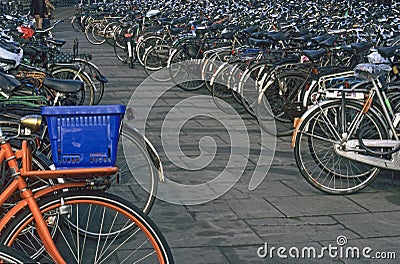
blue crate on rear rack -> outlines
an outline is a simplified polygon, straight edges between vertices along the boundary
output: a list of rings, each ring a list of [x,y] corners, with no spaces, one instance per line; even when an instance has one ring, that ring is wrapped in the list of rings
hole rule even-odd
[[[53,161],[57,169],[76,168],[101,167],[113,166],[116,160],[118,143],[122,119],[125,112],[125,106],[121,105],[100,105],[96,106],[66,106],[42,107],[41,111],[42,115],[46,118],[51,145]]]

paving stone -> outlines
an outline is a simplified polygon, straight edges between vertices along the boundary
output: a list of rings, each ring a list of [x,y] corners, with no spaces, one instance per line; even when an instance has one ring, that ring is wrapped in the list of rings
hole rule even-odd
[[[346,198],[341,196],[323,195],[318,195],[314,196],[302,196],[276,197],[271,197],[266,199],[274,205],[279,210],[285,215],[289,217],[302,216],[324,215],[337,214],[345,214],[366,212],[366,210],[360,207],[356,204],[350,200]]]
[[[167,237],[169,242],[172,247],[188,247],[211,246],[221,246],[244,245],[249,244],[262,243],[261,239],[259,238],[245,222],[240,220],[228,221],[220,221],[205,220],[201,221],[198,221],[194,223],[187,223],[183,222],[179,223],[166,223],[159,226],[162,232]]]
[[[232,199],[228,200],[229,205],[230,205],[235,213],[242,219],[254,218],[277,217],[283,217],[283,214],[277,210],[269,203],[265,200],[261,198],[255,198],[254,197],[247,199]]]
[[[336,240],[337,236],[344,235],[350,238],[358,238],[358,235],[348,230],[338,221],[329,216],[324,217],[305,217],[283,218],[272,218],[250,219],[246,220],[246,221],[264,241],[273,244],[286,244],[308,242],[314,242],[330,240]]]
[[[181,263],[202,264],[207,263],[219,264],[228,263],[228,261],[224,254],[216,247],[199,247],[197,248],[173,248],[172,251],[174,258],[175,263]]]
[[[390,212],[394,211],[399,210],[400,200],[400,195],[396,195],[391,192],[376,192],[372,193],[358,193],[346,196],[351,200],[357,203],[366,209],[373,212],[377,212],[386,211]]]
[[[400,213],[399,208],[397,211],[391,212],[367,213],[354,214],[344,215],[335,215],[334,217],[339,221],[347,228],[354,231],[361,236],[365,238],[369,237],[400,236],[400,229],[398,224],[400,220]]]

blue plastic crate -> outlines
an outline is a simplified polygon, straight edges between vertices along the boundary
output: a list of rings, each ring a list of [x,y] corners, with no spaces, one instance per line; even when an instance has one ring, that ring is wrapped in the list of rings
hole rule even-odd
[[[42,107],[41,114],[46,118],[51,145],[53,162],[58,169],[64,169],[73,167],[77,168],[100,167],[114,166],[116,159],[119,135],[121,125],[121,121],[125,112],[125,106],[121,105],[103,105],[99,106],[66,106]]]

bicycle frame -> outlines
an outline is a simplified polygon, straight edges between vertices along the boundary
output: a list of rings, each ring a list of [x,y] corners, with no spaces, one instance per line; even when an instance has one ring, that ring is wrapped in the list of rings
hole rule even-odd
[[[395,125],[396,119],[394,122],[390,115],[393,114],[385,94],[381,89],[382,85],[378,78],[369,80],[373,85],[365,101],[361,112],[351,120],[351,125],[347,128],[341,127],[342,131],[337,131],[337,143],[334,144],[334,151],[340,156],[376,167],[392,170],[400,170],[400,152],[398,151],[390,155],[390,159],[366,155],[360,145],[359,139],[350,139],[368,111],[373,111],[372,104],[374,97],[377,96],[378,101],[382,107],[382,119],[386,122],[389,135],[392,139],[385,139],[381,140],[377,139],[362,139],[363,144],[367,147],[372,148],[386,148],[395,149],[399,147],[400,143],[399,137],[396,130]],[[343,98],[335,100],[341,100],[342,108],[342,112],[337,114],[342,116],[342,124],[346,124],[345,116],[346,94],[348,92],[354,92],[357,88],[359,86],[367,82],[362,82],[351,89],[344,89],[340,90]],[[308,113],[313,112],[310,108],[296,124],[292,139],[292,148],[296,140],[298,129]],[[322,105],[330,101],[326,101],[317,104],[311,109],[318,108],[320,108],[322,112]],[[328,122],[326,124],[334,130],[333,125]]]
[[[0,221],[0,230],[3,230],[8,222],[20,211],[27,206],[31,211],[35,220],[36,229],[38,234],[50,256],[58,263],[66,263],[55,245],[43,216],[36,201],[36,199],[59,190],[70,188],[84,187],[88,185],[85,181],[60,184],[47,187],[34,193],[29,187],[24,178],[30,177],[31,178],[51,179],[63,177],[79,178],[86,177],[99,177],[111,175],[117,173],[118,167],[91,168],[64,170],[53,170],[35,171],[31,170],[32,165],[31,161],[32,157],[26,141],[22,141],[22,149],[15,152],[12,149],[10,144],[2,137],[0,132],[0,138],[2,141],[0,152],[0,162],[7,161],[11,173],[12,181],[0,195],[0,206],[2,206],[12,194],[19,190],[23,199],[10,209]],[[19,169],[16,159],[22,158],[22,168]]]

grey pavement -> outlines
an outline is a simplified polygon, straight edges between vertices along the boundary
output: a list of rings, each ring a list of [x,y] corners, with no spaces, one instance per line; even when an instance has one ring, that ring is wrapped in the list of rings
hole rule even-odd
[[[383,171],[370,186],[356,194],[348,195],[329,195],[319,192],[304,180],[298,171],[292,153],[290,138],[276,138],[276,150],[272,165],[266,177],[256,189],[251,191],[248,188],[250,178],[257,165],[260,148],[260,132],[257,124],[251,116],[245,113],[235,101],[231,100],[233,107],[237,109],[249,132],[250,152],[243,170],[233,168],[230,172],[233,178],[243,172],[236,184],[224,194],[209,202],[195,205],[180,205],[157,200],[150,214],[165,236],[172,250],[176,263],[318,263],[398,263],[400,256],[400,187],[399,174]],[[196,157],[201,154],[198,141],[205,136],[212,137],[218,147],[212,162],[200,170],[185,170],[170,161],[164,152],[161,131],[164,119],[169,110],[179,102],[195,95],[208,95],[207,89],[191,92],[187,92],[175,87],[164,94],[153,107],[147,122],[146,134],[159,152],[164,166],[166,177],[178,182],[188,184],[199,184],[209,181],[223,171],[229,160],[230,143],[229,136],[219,123],[206,116],[195,118],[183,126],[179,136],[182,152],[189,157]],[[121,64],[113,54],[113,48],[107,44],[94,46],[87,42],[83,33],[75,32],[70,25],[68,17],[73,14],[69,8],[58,8],[55,18],[65,18],[65,22],[57,26],[54,32],[55,37],[68,40],[64,52],[70,51],[75,37],[79,40],[80,53],[93,53],[93,61],[107,77],[109,81],[101,104],[127,104],[135,90],[147,78],[143,70],[138,64],[133,70]],[[372,249],[371,257],[377,252],[395,252],[397,260],[387,260],[369,259],[361,255],[361,250],[368,247]],[[301,258],[302,250],[315,248],[318,255],[324,248],[322,260],[311,257]],[[361,256],[351,255],[347,258],[345,252],[355,248],[359,249]],[[266,248],[269,254],[264,258],[259,257],[257,253],[264,254]],[[332,251],[332,258],[328,253],[329,247],[338,247]]]

